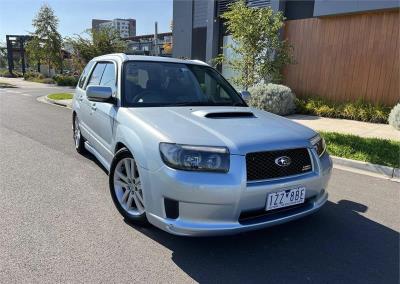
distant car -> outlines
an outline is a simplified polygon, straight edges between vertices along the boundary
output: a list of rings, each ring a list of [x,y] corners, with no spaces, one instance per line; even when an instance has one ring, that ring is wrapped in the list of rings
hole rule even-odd
[[[109,172],[109,185],[112,198],[117,208],[126,220],[139,224],[150,223],[172,234],[191,236],[229,234],[262,228],[296,219],[315,212],[327,201],[327,184],[331,174],[332,162],[325,148],[324,140],[314,131],[277,115],[248,107],[242,97],[250,94],[246,92],[239,93],[214,69],[201,61],[181,60],[162,57],[136,56],[121,54],[112,54],[95,58],[86,66],[80,78],[73,101],[73,130],[76,150],[81,153],[86,150],[92,153]]]

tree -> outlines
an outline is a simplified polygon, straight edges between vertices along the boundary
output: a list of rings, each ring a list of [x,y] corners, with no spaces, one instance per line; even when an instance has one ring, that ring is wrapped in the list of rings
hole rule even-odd
[[[0,42],[0,68],[6,68],[8,66],[7,49],[5,43]]]
[[[32,24],[35,30],[32,34],[32,40],[28,43],[26,48],[28,57],[29,60],[35,63],[45,62],[49,68],[49,76],[50,74],[50,70],[52,66],[62,69],[62,53],[61,55],[62,38],[58,30],[58,24],[59,22],[52,9],[49,5],[45,4],[41,6],[39,11],[33,20]]]
[[[234,58],[226,58],[222,53],[215,58],[215,62],[221,64],[225,64],[238,74],[233,78],[233,83],[247,90],[250,87],[260,82],[280,82],[282,78],[281,74],[281,70],[283,66],[292,62],[291,51],[291,47],[286,40],[281,40],[280,31],[284,24],[283,22],[284,18],[282,12],[274,12],[271,7],[265,8],[253,8],[247,7],[244,0],[241,0],[231,4],[230,9],[221,16],[225,23],[227,30],[231,35],[234,43],[224,47],[232,49],[233,53],[235,54]]]
[[[39,38],[35,37],[34,37],[26,43],[26,55],[28,59],[30,65],[36,65],[37,67],[37,71],[40,72],[40,66],[41,60],[44,61],[44,52],[41,45]]]
[[[121,39],[119,32],[112,28],[102,28],[98,30],[90,30],[86,31],[87,37],[79,35],[74,35],[76,36],[67,39],[67,43],[73,48],[72,57],[73,64],[75,69],[81,71],[90,60],[95,57],[106,54],[111,53],[125,52],[127,48],[126,42]]]
[[[172,48],[173,48],[171,43],[164,43],[163,45],[163,49],[165,54],[172,54]]]

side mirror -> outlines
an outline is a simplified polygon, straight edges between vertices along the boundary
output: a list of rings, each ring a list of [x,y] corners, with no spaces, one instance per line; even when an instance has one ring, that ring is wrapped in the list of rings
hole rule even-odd
[[[103,86],[88,86],[86,91],[86,95],[89,101],[104,102],[106,102],[110,100],[112,96],[112,89],[111,87]]]
[[[241,96],[243,100],[248,101],[250,99],[251,95],[249,91],[242,91],[240,92],[240,96]]]

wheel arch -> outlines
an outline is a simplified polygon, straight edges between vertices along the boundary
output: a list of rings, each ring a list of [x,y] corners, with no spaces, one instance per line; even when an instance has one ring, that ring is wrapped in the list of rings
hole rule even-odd
[[[139,166],[144,167],[142,168],[147,168],[147,164],[146,160],[144,156],[144,149],[143,144],[139,136],[131,129],[127,127],[120,125],[117,129],[116,133],[116,137],[114,149],[114,155],[119,149],[126,148],[134,157]]]

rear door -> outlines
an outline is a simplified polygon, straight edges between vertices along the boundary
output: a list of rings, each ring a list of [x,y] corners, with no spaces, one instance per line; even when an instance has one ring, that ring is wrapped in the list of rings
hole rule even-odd
[[[75,93],[75,98],[74,110],[76,111],[78,119],[79,119],[81,128],[81,132],[84,137],[88,139],[89,135],[88,129],[87,122],[89,118],[90,108],[89,101],[87,100],[85,86],[86,88],[86,83],[92,69],[95,63],[94,61],[90,61],[86,66],[83,71],[79,80]]]

